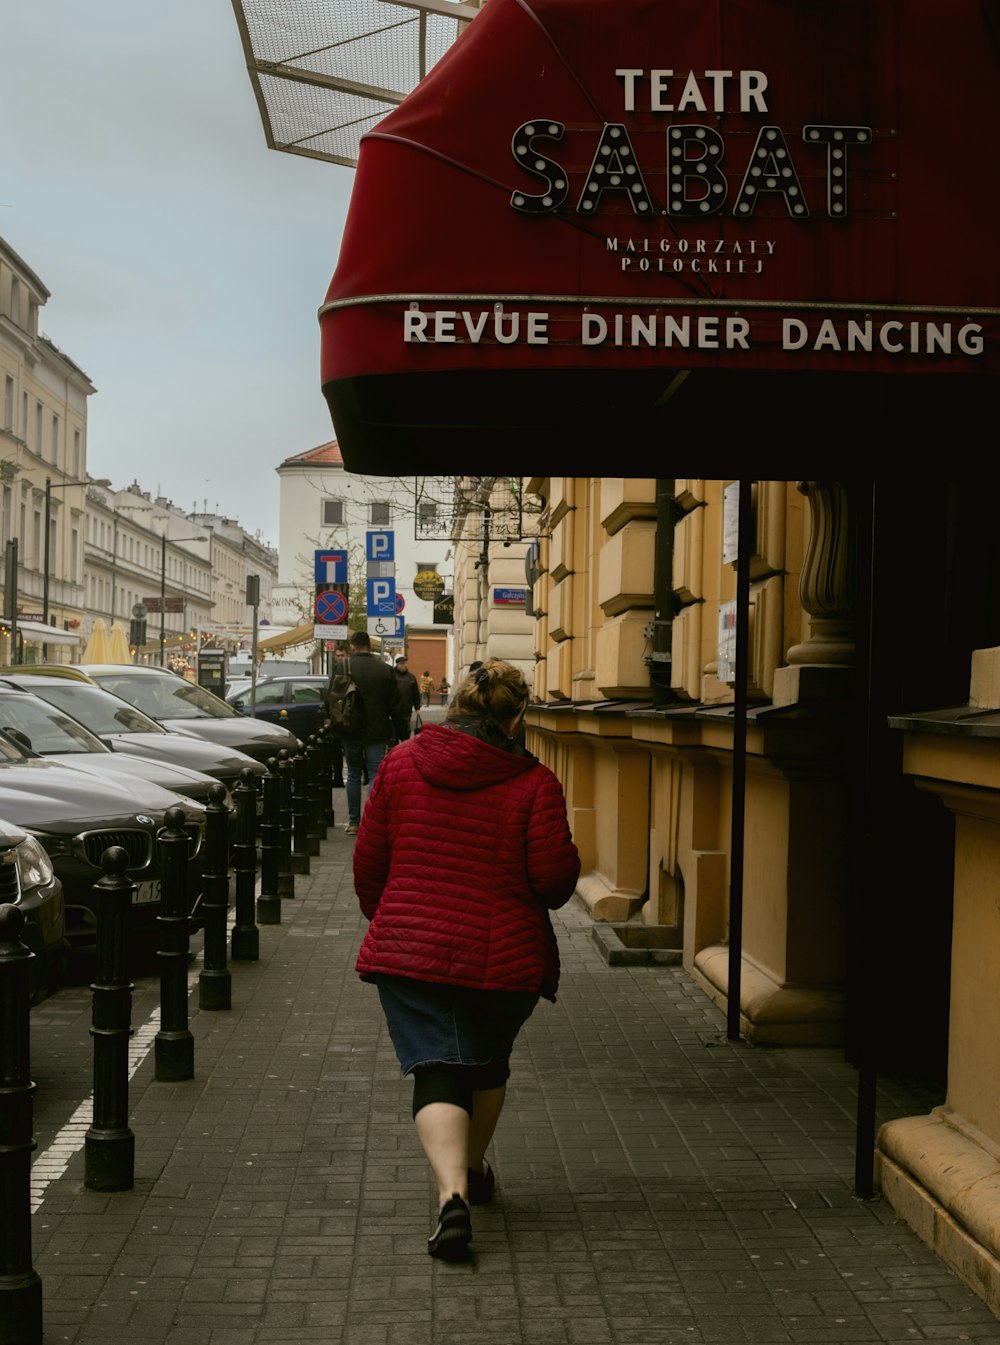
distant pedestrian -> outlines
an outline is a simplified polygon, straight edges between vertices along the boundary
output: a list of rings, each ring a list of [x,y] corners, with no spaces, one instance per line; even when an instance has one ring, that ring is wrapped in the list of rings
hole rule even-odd
[[[447,706],[450,689],[449,683],[443,677],[438,687],[438,691],[440,698],[440,705]]]
[[[423,706],[428,707],[430,704],[430,697],[434,688],[434,682],[429,670],[425,670],[419,680],[419,689],[421,694]]]
[[[406,656],[399,656],[395,662],[395,674],[400,695],[400,708],[394,724],[396,740],[400,742],[404,741],[410,736],[412,713],[420,709],[421,697],[416,677],[408,670],[408,661]]]
[[[344,746],[340,728],[327,718],[325,726],[330,737],[331,745],[331,762],[333,770],[332,788],[345,788],[344,771]],[[330,680],[344,672],[346,667],[347,652],[342,641],[334,648],[333,664],[330,674]]]
[[[362,784],[367,780],[373,782],[390,743],[394,740],[394,723],[399,711],[399,691],[395,673],[388,665],[372,653],[368,634],[364,631],[353,631],[349,639],[349,655],[346,669],[358,687],[362,711],[358,726],[353,732],[343,734],[347,773],[346,785],[348,820],[345,830],[348,835],[357,833],[361,817],[362,803]]]
[[[521,672],[511,665],[493,658],[462,683],[443,723],[429,725],[386,757],[369,794],[354,854],[354,882],[362,912],[371,921],[355,964],[362,979],[375,982],[403,1075],[414,1076],[413,1111],[417,1133],[437,1183],[440,1214],[427,1251],[446,1260],[466,1260],[473,1233],[469,1206],[488,1203],[496,1179],[485,1155],[503,1106],[514,1040],[540,998],[556,999],[560,959],[549,912],[567,903],[575,888],[581,864],[569,830],[564,795],[557,777],[516,741],[530,694]]]

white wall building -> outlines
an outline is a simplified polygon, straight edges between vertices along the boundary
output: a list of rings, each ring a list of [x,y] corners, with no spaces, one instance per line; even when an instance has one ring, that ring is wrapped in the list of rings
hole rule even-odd
[[[349,557],[349,583],[357,596],[367,576],[366,533],[391,531],[394,543],[395,591],[402,603],[403,639],[415,673],[428,666],[438,679],[447,672],[452,680],[451,625],[436,621],[434,596],[419,596],[434,586],[434,574],[440,577],[439,593],[452,593],[451,543],[446,511],[454,480],[410,478],[364,476],[346,472],[337,444],[332,441],[286,459],[276,468],[280,484],[280,520],[278,581],[273,594],[275,624],[291,627],[313,620],[314,552],[323,549],[345,549]],[[391,637],[384,642],[388,651],[398,646]]]

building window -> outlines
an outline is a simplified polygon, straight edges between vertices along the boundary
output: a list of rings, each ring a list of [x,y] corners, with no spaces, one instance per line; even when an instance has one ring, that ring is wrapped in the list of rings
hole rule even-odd
[[[21,438],[27,443],[28,427],[28,396],[27,392],[22,392]]]
[[[40,458],[43,457],[43,407],[41,402],[36,402],[35,419],[35,451]]]
[[[59,458],[59,435],[60,423],[58,414],[53,414],[52,419],[51,432],[51,460],[54,465],[58,466]]]
[[[17,277],[13,277],[11,281],[10,300],[10,315],[15,324],[20,327],[21,326],[20,315],[21,297],[20,292],[20,281]]]
[[[71,537],[70,576],[71,582],[76,583],[79,577],[78,559],[79,553],[79,538],[80,536],[78,527],[74,526],[72,530]]]
[[[3,427],[12,433],[14,429],[14,381],[12,377],[5,376],[3,412]]]
[[[343,525],[344,521],[344,500],[329,499],[322,501],[322,527],[333,527]]]
[[[381,502],[372,502],[369,507],[369,521],[372,526],[383,526],[388,525],[391,521],[391,507],[389,503]]]
[[[81,436],[79,430],[75,430],[73,440],[73,455],[72,472],[74,477],[79,478],[81,467]]]

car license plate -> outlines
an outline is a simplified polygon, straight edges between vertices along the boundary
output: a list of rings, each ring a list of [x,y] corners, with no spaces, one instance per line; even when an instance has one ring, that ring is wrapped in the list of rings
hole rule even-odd
[[[160,880],[148,880],[137,884],[133,899],[133,905],[156,903],[161,901],[161,885]]]

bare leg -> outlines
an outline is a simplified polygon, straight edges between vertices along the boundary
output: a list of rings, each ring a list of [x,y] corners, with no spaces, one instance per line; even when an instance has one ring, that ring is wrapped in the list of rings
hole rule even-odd
[[[448,1102],[432,1102],[422,1107],[417,1113],[415,1119],[416,1130],[438,1186],[440,1205],[456,1193],[466,1200],[468,1195],[467,1177],[470,1130],[470,1118],[464,1108]]]
[[[468,1166],[477,1172],[482,1172],[486,1148],[492,1138],[504,1104],[506,1089],[505,1084],[497,1088],[475,1091],[473,1095],[473,1114],[469,1131],[468,1148]]]

